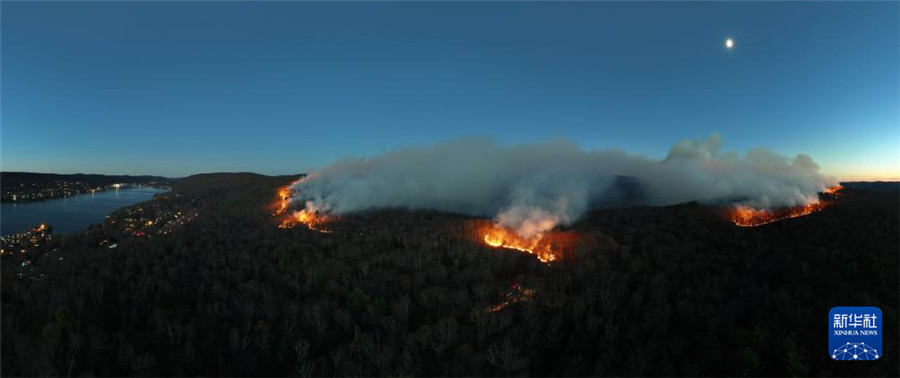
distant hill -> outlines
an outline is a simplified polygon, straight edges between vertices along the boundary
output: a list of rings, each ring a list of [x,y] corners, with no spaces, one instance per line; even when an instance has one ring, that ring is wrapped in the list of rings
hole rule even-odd
[[[171,179],[159,176],[140,175],[142,176],[118,175],[84,174],[64,174],[21,172],[0,172],[0,185],[7,187],[17,186],[20,184],[36,184],[40,185],[57,181],[79,181],[87,183],[91,185],[102,186],[117,183],[138,183],[163,182],[170,181]]]
[[[845,187],[853,188],[858,189],[865,189],[878,191],[900,193],[900,182],[896,181],[868,181],[866,182],[841,182],[840,184]]]
[[[177,192],[184,194],[195,195],[204,195],[241,190],[246,190],[256,186],[260,186],[260,182],[274,186],[287,180],[294,180],[304,176],[304,174],[300,174],[289,176],[266,176],[255,173],[248,172],[222,173],[207,173],[194,175],[181,179],[173,184],[173,189]]]
[[[217,206],[232,207],[244,206],[249,202],[263,201],[259,205],[269,201],[274,201],[275,193],[270,187],[282,186],[305,175],[301,174],[286,176],[266,176],[254,173],[244,172],[237,173],[209,173],[193,175],[179,180],[172,185],[172,189],[176,193],[203,200],[212,200]]]

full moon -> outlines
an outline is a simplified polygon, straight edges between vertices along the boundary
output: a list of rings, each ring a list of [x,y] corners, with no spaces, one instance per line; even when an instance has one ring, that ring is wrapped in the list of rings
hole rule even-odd
[[[733,48],[734,44],[734,43],[733,39],[729,38],[727,38],[725,42],[725,47],[729,49]]]

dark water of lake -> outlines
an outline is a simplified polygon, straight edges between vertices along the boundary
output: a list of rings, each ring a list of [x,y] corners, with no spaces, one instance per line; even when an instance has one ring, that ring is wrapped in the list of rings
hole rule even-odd
[[[104,191],[92,194],[80,194],[76,196],[67,198],[25,203],[0,203],[0,236],[25,231],[40,224],[45,223],[52,226],[54,234],[70,234],[82,231],[92,224],[99,224],[103,222],[106,215],[117,209],[128,206],[151,199],[154,194],[167,192],[168,191],[149,187],[130,187],[121,189]]]

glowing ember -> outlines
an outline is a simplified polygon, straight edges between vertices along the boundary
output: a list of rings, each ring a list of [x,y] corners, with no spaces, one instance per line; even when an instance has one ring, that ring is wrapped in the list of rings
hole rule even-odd
[[[743,227],[754,227],[786,219],[801,217],[822,210],[831,203],[822,200],[805,205],[773,210],[757,209],[743,205],[736,205],[731,209],[726,212],[726,217],[732,221],[735,225]],[[836,186],[825,189],[822,193],[836,198],[840,196],[840,191],[844,188],[841,186]]]
[[[569,233],[553,232],[543,234],[539,234],[531,238],[525,238],[519,235],[514,231],[495,224],[495,225],[483,227],[481,231],[485,243],[491,247],[511,249],[534,255],[542,262],[548,263],[560,259],[565,251],[574,245],[574,235]]]
[[[502,294],[503,301],[496,305],[490,306],[487,310],[487,312],[498,312],[515,303],[527,301],[533,297],[535,293],[535,290],[530,288],[526,288],[517,283],[513,283],[508,291]]]

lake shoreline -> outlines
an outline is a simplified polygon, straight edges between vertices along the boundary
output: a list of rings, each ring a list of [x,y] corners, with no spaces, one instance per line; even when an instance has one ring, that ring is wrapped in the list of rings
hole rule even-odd
[[[112,190],[142,187],[148,187],[163,190],[171,190],[170,185],[140,185],[142,184],[134,185],[129,184],[116,188],[111,185],[92,191],[78,191],[71,195],[62,194],[60,195],[56,194],[38,198],[27,198],[14,200],[7,198],[7,196],[0,197],[0,203],[7,204],[25,204],[49,201],[52,200],[65,199],[75,197],[86,194],[95,194],[107,192]]]
[[[0,235],[6,236],[25,232],[41,224],[52,227],[54,234],[61,235],[76,234],[88,229],[91,225],[102,224],[106,216],[120,209],[153,199],[158,194],[167,193],[171,190],[148,186],[130,186],[124,189],[107,190],[90,193],[82,193],[72,196],[47,200],[16,203],[0,203]]]

